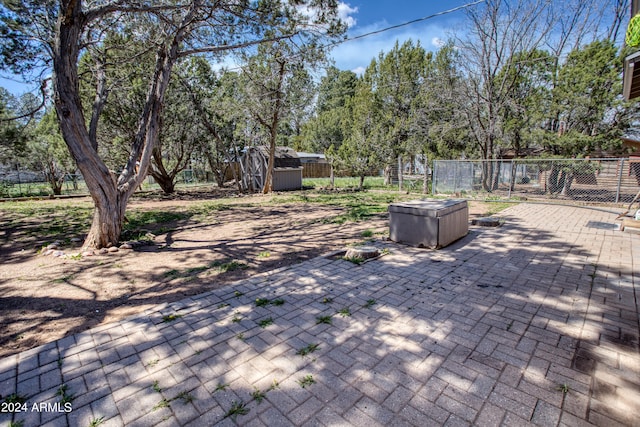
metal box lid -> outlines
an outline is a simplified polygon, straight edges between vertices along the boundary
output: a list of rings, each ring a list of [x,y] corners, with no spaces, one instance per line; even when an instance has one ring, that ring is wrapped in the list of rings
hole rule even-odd
[[[390,204],[387,210],[391,213],[394,212],[419,216],[434,217],[442,217],[459,210],[467,208],[467,201],[454,199],[444,200],[427,199],[425,200],[417,200],[406,202]]]

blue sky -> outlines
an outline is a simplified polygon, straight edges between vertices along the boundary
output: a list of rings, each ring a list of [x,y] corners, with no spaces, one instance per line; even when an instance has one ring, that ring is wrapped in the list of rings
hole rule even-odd
[[[332,55],[338,68],[359,72],[368,66],[372,59],[382,51],[389,51],[397,40],[401,43],[409,39],[415,42],[419,40],[423,48],[430,50],[437,50],[439,44],[451,37],[450,33],[460,27],[464,18],[464,11],[460,10],[455,12],[364,38],[348,42],[338,46],[333,50]],[[342,6],[343,18],[351,24],[348,33],[350,37],[378,30],[448,10],[471,2],[471,0],[450,0],[446,1],[418,0],[353,0],[344,2]]]
[[[364,38],[344,43],[334,48],[331,54],[337,67],[344,70],[350,70],[360,73],[368,66],[372,59],[382,51],[389,51],[397,40],[401,43],[409,39],[415,42],[419,40],[422,46],[428,50],[436,50],[440,41],[445,41],[449,36],[448,32],[452,31],[459,27],[464,18],[464,11],[458,11],[449,14]],[[449,0],[443,1],[421,0],[352,0],[341,3],[342,18],[350,24],[348,36],[352,37],[379,30],[457,7],[473,0]],[[16,96],[32,88],[0,77],[0,84]]]

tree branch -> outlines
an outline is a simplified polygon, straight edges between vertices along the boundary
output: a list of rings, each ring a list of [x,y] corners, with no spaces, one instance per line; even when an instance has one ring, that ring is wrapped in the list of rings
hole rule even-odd
[[[270,38],[251,41],[246,42],[237,44],[230,45],[216,46],[208,46],[181,51],[177,56],[182,57],[193,55],[199,53],[216,53],[221,52],[248,47],[256,45],[278,41],[291,38],[300,33],[296,32],[291,34]]]
[[[46,89],[47,83],[51,78],[47,78],[42,81],[40,88],[42,98],[40,104],[27,112],[17,116],[6,118],[0,118],[0,122],[7,122],[19,120],[28,117],[32,117],[39,111],[43,108],[46,102],[47,95],[46,94]]]

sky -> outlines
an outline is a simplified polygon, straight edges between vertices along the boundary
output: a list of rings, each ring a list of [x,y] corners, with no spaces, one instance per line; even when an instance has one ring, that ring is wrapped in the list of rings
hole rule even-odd
[[[397,40],[400,44],[409,39],[415,42],[419,41],[426,50],[435,51],[450,37],[452,32],[460,27],[464,19],[464,10],[454,12],[364,38],[347,42],[336,47],[331,54],[338,68],[344,70],[350,70],[358,73],[362,72],[381,51],[387,52],[392,49]],[[342,19],[349,24],[348,36],[353,37],[428,16],[461,6],[473,0],[448,0],[444,1],[422,0],[352,0],[341,3]]]
[[[460,27],[464,17],[464,11],[461,10],[389,31],[340,44],[332,50],[331,55],[339,69],[353,71],[360,74],[381,51],[388,52],[398,40],[400,44],[409,39],[418,42],[427,50],[435,50],[450,37],[448,33]],[[474,0],[446,0],[442,1],[424,0],[349,0],[340,3],[341,18],[349,25],[348,37],[357,36],[432,15],[472,2]],[[0,77],[0,86],[4,87],[17,96],[33,88]]]

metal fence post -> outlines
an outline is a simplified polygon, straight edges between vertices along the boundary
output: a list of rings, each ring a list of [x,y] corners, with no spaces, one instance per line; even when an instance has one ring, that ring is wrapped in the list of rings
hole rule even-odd
[[[515,164],[516,160],[514,159],[513,158],[511,165],[509,178],[508,187],[508,194],[507,199],[510,200],[512,188],[512,183],[515,183],[515,179],[514,175],[515,171]]]
[[[402,157],[403,156],[399,155],[397,160],[398,166],[398,181],[399,191],[403,191],[403,168]]]
[[[624,160],[626,159],[620,159],[620,164],[618,170],[617,185],[616,192],[616,196],[615,203],[619,203],[622,178],[624,165]]]
[[[434,160],[433,162],[432,177],[432,196],[435,196],[436,192],[437,180],[438,160]]]

